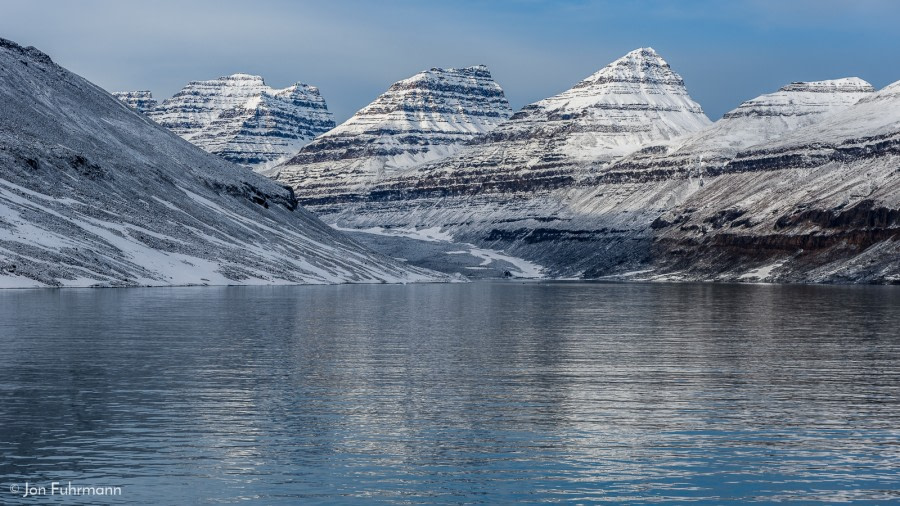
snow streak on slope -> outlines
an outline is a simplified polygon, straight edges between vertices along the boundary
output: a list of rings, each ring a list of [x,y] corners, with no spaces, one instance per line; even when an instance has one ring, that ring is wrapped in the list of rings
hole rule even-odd
[[[373,184],[419,163],[441,159],[459,150],[462,145],[475,137],[491,130],[510,116],[511,111],[502,90],[483,65],[458,69],[432,69],[395,83],[383,94],[344,123],[306,146],[288,162],[272,171],[282,181],[293,186],[300,197],[318,198],[364,191]]]
[[[324,224],[298,206],[292,192],[247,169],[206,153],[132,110],[100,88],[56,65],[42,52],[0,39],[0,152],[0,286],[116,286],[194,284],[241,284],[411,281],[436,279],[430,273],[403,265],[369,251]]]
[[[292,155],[316,136],[334,127],[333,118],[317,88],[301,83],[282,89],[274,89],[266,85],[262,77],[245,74],[236,74],[206,81],[193,81],[171,98],[154,107],[140,103],[137,98],[149,99],[149,92],[127,92],[116,94],[121,99],[139,110],[143,109],[151,118],[203,149],[233,162],[249,166],[260,171],[272,167]]]

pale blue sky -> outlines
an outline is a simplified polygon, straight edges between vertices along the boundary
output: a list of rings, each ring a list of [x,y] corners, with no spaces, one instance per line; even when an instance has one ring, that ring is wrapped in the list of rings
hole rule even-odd
[[[0,0],[0,36],[44,50],[62,65],[110,90],[151,89],[159,100],[170,96],[188,81],[239,72],[262,74],[270,85],[281,87],[299,81],[317,85],[340,122],[396,81],[425,68],[487,64],[515,108],[560,92],[629,50],[652,45],[684,77],[690,92],[714,120],[743,101],[793,81],[858,76],[880,87],[900,79],[900,1],[888,0],[609,0],[515,0],[393,1],[181,0],[139,1],[107,0]]]

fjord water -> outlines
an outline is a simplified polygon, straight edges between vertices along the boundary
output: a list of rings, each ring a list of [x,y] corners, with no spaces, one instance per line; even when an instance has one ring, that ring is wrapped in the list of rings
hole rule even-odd
[[[122,496],[81,498],[84,503],[138,504],[348,502],[660,501],[874,500],[900,501],[900,288],[874,287],[477,282],[451,285],[30,290],[0,291],[0,504],[41,504],[47,499],[10,495],[11,484],[121,486]]]

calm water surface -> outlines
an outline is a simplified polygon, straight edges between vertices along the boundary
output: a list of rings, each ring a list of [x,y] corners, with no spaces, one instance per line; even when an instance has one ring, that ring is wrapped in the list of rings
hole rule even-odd
[[[63,483],[121,487],[122,496],[81,498],[81,503],[139,504],[349,502],[443,503],[704,501],[709,502],[865,500],[884,504],[900,500],[900,287],[844,287],[482,282],[450,285],[0,291],[0,504],[39,504],[49,499],[11,495],[11,485]]]

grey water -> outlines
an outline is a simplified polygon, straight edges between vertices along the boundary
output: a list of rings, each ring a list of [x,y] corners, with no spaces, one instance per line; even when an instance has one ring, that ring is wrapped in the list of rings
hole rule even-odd
[[[82,504],[365,503],[653,502],[900,501],[900,287],[476,282],[452,285],[28,290],[0,290],[0,504],[41,504],[55,500]],[[51,483],[120,487],[119,496],[21,497],[25,482],[51,490]]]

